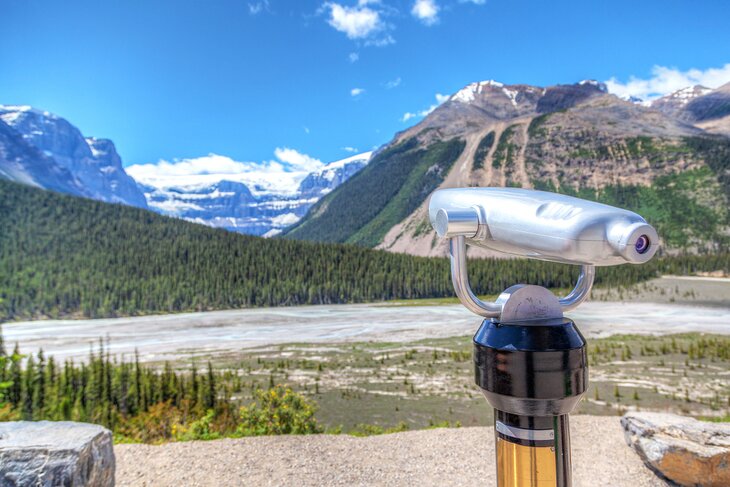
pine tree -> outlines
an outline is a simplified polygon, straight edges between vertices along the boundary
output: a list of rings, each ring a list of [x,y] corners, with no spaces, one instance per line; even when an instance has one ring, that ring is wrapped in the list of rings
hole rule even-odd
[[[216,404],[216,385],[215,376],[213,370],[212,365],[210,361],[208,361],[207,366],[207,371],[206,388],[203,401],[203,405],[205,409],[214,409]]]
[[[35,420],[44,416],[45,410],[46,388],[45,366],[46,366],[44,354],[41,348],[36,356],[38,361],[34,376],[32,379],[32,414]]]
[[[36,373],[34,357],[30,355],[27,360],[22,382],[21,411],[22,418],[26,420],[30,420],[34,419],[34,394]]]
[[[16,342],[13,353],[10,358],[10,365],[8,379],[11,383],[10,386],[6,392],[6,396],[10,404],[15,408],[19,407],[21,403],[22,380],[23,378],[21,366],[21,361],[22,357],[19,351],[19,346]]]

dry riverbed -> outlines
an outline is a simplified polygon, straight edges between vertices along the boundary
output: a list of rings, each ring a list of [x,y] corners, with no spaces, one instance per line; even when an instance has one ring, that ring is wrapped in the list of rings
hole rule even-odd
[[[108,339],[111,354],[131,356],[137,350],[142,361],[174,360],[198,355],[225,354],[263,346],[290,343],[396,342],[411,343],[423,339],[473,335],[481,321],[459,304],[441,304],[449,300],[425,300],[364,305],[307,306],[234,310],[90,320],[54,320],[10,323],[2,324],[6,343],[18,342],[22,353],[36,353],[40,348],[57,359],[85,360],[91,347],[101,339]],[[730,279],[680,277],[655,279],[619,296],[606,295],[605,291],[598,290],[594,300],[588,302],[569,314],[587,338],[604,337],[616,334],[662,334],[692,332],[730,334]],[[625,301],[602,301],[620,298]]]

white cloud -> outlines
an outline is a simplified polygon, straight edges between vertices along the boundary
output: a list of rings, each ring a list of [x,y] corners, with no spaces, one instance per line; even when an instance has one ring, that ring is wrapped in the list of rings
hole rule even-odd
[[[402,122],[406,122],[413,118],[417,117],[419,115],[418,114],[411,112],[407,112],[401,117],[401,120]]]
[[[364,93],[365,91],[365,89],[361,88],[354,88],[350,90],[350,93],[352,97],[356,97]]]
[[[448,95],[444,95],[436,92],[435,97],[439,105],[443,103],[449,99],[451,97]]]
[[[294,149],[288,148],[276,148],[274,153],[277,158],[284,163],[289,165],[292,170],[304,170],[310,172],[321,169],[324,165],[324,163],[318,159],[312,157],[308,155],[301,153]]]
[[[367,46],[384,47],[393,44],[395,44],[395,40],[389,33],[380,37],[369,39],[365,41],[365,45]]]
[[[294,149],[284,147],[275,149],[274,153],[277,159],[263,162],[247,162],[235,161],[229,157],[211,153],[202,157],[170,161],[161,160],[156,163],[133,165],[125,168],[126,172],[139,183],[161,189],[166,188],[205,186],[225,180],[245,183],[254,194],[261,190],[279,194],[290,194],[296,191],[300,182],[311,172],[321,170],[324,165],[320,160],[299,152]]]
[[[719,68],[709,68],[705,70],[695,69],[684,71],[657,65],[652,68],[652,76],[646,80],[632,76],[625,84],[614,77],[605,82],[610,92],[624,98],[632,96],[647,100],[654,99],[671,93],[686,87],[699,84],[711,88],[716,88],[730,81],[730,62]]]
[[[343,150],[350,153],[358,153],[359,151],[358,149],[350,146],[345,146],[347,147],[342,147]]]
[[[435,94],[436,103],[423,110],[416,112],[406,112],[401,118],[401,122],[406,122],[414,118],[420,117],[424,117],[428,115],[435,110],[439,106],[450,98],[448,95],[445,95],[438,93]]]
[[[392,89],[397,87],[401,84],[401,80],[402,81],[400,77],[398,77],[385,83],[385,87],[388,89]]]
[[[269,0],[259,0],[261,1],[252,2],[248,3],[249,13],[252,15],[256,15],[264,10],[269,11]]]
[[[376,33],[385,27],[379,12],[368,7],[369,1],[354,7],[345,6],[331,1],[323,5],[330,10],[330,17],[327,22],[337,30],[346,34],[349,39],[364,39]]]
[[[486,2],[486,0],[459,0],[460,3],[472,3],[476,5],[484,5]]]
[[[356,52],[352,52],[348,55],[348,59],[350,63],[354,63],[358,61],[359,59],[359,54]]]
[[[349,39],[359,41],[365,46],[371,46],[382,47],[395,43],[394,38],[389,33],[393,26],[385,21],[385,17],[397,14],[397,10],[384,4],[379,0],[359,0],[355,6],[349,6],[331,1],[325,2],[317,13],[328,13],[327,20],[328,24],[337,30],[346,34]],[[356,52],[349,55],[350,62],[355,62],[360,57]]]
[[[426,25],[430,26],[438,22],[438,13],[440,9],[435,0],[416,0],[411,10],[412,15],[423,22]]]

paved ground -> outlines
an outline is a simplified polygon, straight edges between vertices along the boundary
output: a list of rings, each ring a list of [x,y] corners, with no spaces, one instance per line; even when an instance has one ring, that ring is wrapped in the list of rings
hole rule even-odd
[[[116,445],[117,467],[117,486],[150,486],[321,485],[370,485],[417,486],[477,485],[484,487],[495,486],[493,428],[462,428],[425,430],[362,438],[329,435],[262,437],[204,442],[171,443],[159,446],[139,445]],[[573,469],[574,487],[619,486],[665,486],[625,443],[618,417],[572,416]]]

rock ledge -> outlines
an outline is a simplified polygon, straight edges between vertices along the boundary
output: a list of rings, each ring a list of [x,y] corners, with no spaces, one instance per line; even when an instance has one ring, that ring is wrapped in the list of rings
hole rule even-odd
[[[111,432],[103,427],[86,423],[41,421],[37,422],[20,421],[0,423],[0,485],[20,486],[91,486],[110,487],[114,485],[115,460]]]
[[[621,420],[626,441],[640,456],[647,465],[660,475],[682,486],[698,486],[709,487],[730,486],[730,424],[701,422],[695,419],[671,414],[643,412],[627,413]]]

